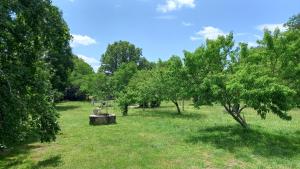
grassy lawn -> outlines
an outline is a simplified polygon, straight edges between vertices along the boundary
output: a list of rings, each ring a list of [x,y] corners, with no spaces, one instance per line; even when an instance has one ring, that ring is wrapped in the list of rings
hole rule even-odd
[[[116,107],[108,111],[117,113],[117,124],[105,126],[89,126],[88,117],[93,108],[88,102],[64,102],[57,106],[61,116],[60,120],[61,130],[56,142],[43,144],[36,142],[21,146],[0,155],[0,168],[44,168],[83,169],[153,169],[169,169],[227,168],[300,168],[300,110],[294,110],[289,113],[294,117],[292,121],[284,121],[269,113],[266,120],[262,120],[250,109],[245,110],[245,116],[252,129],[246,133],[220,106],[204,107],[195,110],[190,104],[186,104],[183,115],[176,115],[176,108],[170,103],[164,103],[160,109],[130,109],[128,117],[122,117]]]

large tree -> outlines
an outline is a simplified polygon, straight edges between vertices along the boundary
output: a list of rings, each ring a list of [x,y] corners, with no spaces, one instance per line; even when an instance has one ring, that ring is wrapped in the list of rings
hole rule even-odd
[[[53,8],[49,8],[51,15],[45,16],[45,23],[42,28],[44,32],[47,32],[48,36],[45,40],[45,46],[47,46],[47,54],[45,57],[45,62],[49,63],[50,71],[52,75],[50,79],[53,88],[59,93],[63,93],[65,89],[68,85],[69,79],[68,80],[69,74],[73,68],[72,56],[72,52],[70,47],[69,42],[71,38],[68,27],[64,20],[63,21],[62,15],[56,7],[51,7]],[[60,99],[59,97],[55,99]]]
[[[52,87],[50,80],[55,76],[52,70],[52,61],[49,65],[49,60],[55,56],[65,56],[69,55],[69,39],[70,35],[59,11],[49,0],[37,0],[33,1],[29,0],[2,0],[0,6],[1,17],[0,20],[0,82],[0,144],[11,144],[23,140],[28,136],[32,134],[39,136],[41,141],[48,141],[55,140],[55,136],[59,130],[59,126],[57,121],[58,115],[55,109],[53,101],[54,99]]]
[[[119,41],[117,42],[112,43],[114,44],[109,44],[107,48],[105,53],[101,56],[101,66],[99,70],[102,72],[109,73],[113,74],[117,69],[121,67],[122,64],[131,62],[136,64],[138,66],[141,61],[141,65],[147,65],[146,60],[141,58],[142,54],[142,49],[140,48],[135,47],[135,45],[130,43],[126,41]]]

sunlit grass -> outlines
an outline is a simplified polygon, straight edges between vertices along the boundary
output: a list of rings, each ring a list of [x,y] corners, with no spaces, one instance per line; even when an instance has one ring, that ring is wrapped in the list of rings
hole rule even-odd
[[[70,168],[107,169],[114,168],[119,169],[128,168],[132,169],[136,168],[163,169],[172,168],[176,169],[199,168],[300,168],[300,110],[294,110],[289,113],[293,116],[293,121],[284,121],[269,113],[266,120],[261,120],[254,111],[247,109],[245,115],[251,127],[251,131],[245,131],[225,112],[221,106],[206,106],[196,109],[189,103],[185,105],[185,110],[182,115],[177,115],[175,107],[170,103],[163,103],[161,108],[151,109],[130,109],[128,117],[122,117],[116,107],[110,108],[108,112],[117,114],[117,124],[104,126],[89,126],[88,117],[94,107],[87,102],[65,102],[57,106],[61,116],[60,120],[61,132],[57,137],[57,141],[49,144],[33,143],[18,147],[0,156],[0,168]]]

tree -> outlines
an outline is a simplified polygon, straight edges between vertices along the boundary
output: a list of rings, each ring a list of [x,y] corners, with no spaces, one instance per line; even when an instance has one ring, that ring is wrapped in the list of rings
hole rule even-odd
[[[126,93],[125,89],[128,84],[133,76],[135,75],[137,71],[137,67],[135,63],[133,62],[129,62],[131,63],[124,64],[115,72],[111,78],[111,85],[112,91],[111,95],[116,97],[122,110],[123,114],[123,115],[127,115],[128,109],[129,104],[133,102],[133,101],[128,100],[132,97],[127,97],[125,93]]]
[[[284,70],[283,77],[284,81],[293,89],[295,90],[297,94],[295,96],[296,103],[300,108],[300,14],[299,14],[290,18],[288,22],[285,25],[289,28],[287,32],[283,32],[283,37],[278,46],[282,46],[287,47],[283,51],[284,53],[281,59],[283,62],[284,67],[283,65]]]
[[[87,63],[82,59],[77,57],[78,56],[73,56],[73,63],[74,67],[70,75],[69,79],[71,84],[75,85],[80,86],[83,84],[81,83],[85,83],[84,77],[88,75],[90,75],[94,74],[93,68]]]
[[[159,73],[157,74],[158,78],[159,79],[157,83],[161,85],[160,86],[162,92],[162,96],[164,100],[170,100],[176,106],[177,110],[178,113],[181,114],[181,112],[178,101],[181,99],[183,99],[185,95],[186,87],[184,82],[186,81],[186,74],[184,71],[182,62],[179,56],[172,56],[167,62],[163,63],[160,64],[162,65],[158,68]]]
[[[111,78],[112,82],[111,81],[115,97],[116,96],[125,89],[125,88],[128,84],[130,80],[135,74],[137,71],[137,67],[135,63],[133,62],[129,62],[131,63],[124,64],[117,70]]]
[[[101,56],[101,64],[100,71],[113,74],[117,69],[121,67],[122,64],[131,62],[136,64],[137,66],[141,60],[141,65],[145,64],[145,60],[141,58],[142,54],[142,49],[140,48],[134,47],[136,46],[126,41],[119,41],[117,42],[112,43],[114,44],[109,44],[107,48],[105,53]]]
[[[86,76],[85,79],[85,85],[83,85],[81,86],[81,90],[86,91],[89,95],[94,97],[94,99],[106,100],[113,96],[113,89],[111,85],[111,77],[108,76],[103,73],[100,72],[98,73]]]
[[[48,10],[46,16],[39,16],[44,13],[37,14],[39,15],[33,17],[40,17],[44,19],[44,23],[40,25],[40,29],[48,35],[46,36],[42,36],[41,39],[47,48],[47,53],[43,59],[49,64],[49,69],[51,74],[50,81],[52,85],[53,89],[55,89],[55,99],[58,100],[63,99],[58,96],[62,95],[65,89],[68,85],[69,79],[68,80],[69,74],[73,68],[73,64],[72,59],[73,58],[71,48],[69,44],[71,37],[68,26],[62,17],[62,14],[57,7],[53,6],[49,6],[46,10]],[[37,13],[43,9],[35,9]],[[37,2],[41,4],[43,2]]]
[[[153,70],[142,70],[137,72],[131,79],[125,89],[120,95],[118,101],[124,115],[128,115],[128,110],[127,106],[130,104],[138,103],[142,103],[143,110],[145,107],[145,103],[159,104],[162,99],[162,97],[161,93],[162,93],[160,85],[158,82],[156,69],[151,69]],[[153,107],[158,106],[156,105],[152,105]]]
[[[283,24],[286,26],[291,30],[294,29],[300,29],[300,13],[298,13],[298,14],[291,17],[287,22],[288,23]]]
[[[229,34],[227,37],[221,36],[214,40],[206,40],[206,46],[202,46],[195,54],[189,52],[186,56],[187,65],[190,71],[194,69],[188,66],[199,66],[197,73],[203,77],[197,77],[198,86],[195,85],[196,89],[193,91],[198,91],[197,96],[199,98],[195,104],[197,106],[219,102],[232,117],[244,128],[248,128],[245,117],[241,113],[246,107],[253,107],[262,118],[266,118],[266,114],[269,112],[276,114],[281,118],[289,121],[292,118],[286,113],[293,105],[292,97],[293,98],[294,91],[284,84],[281,79],[275,76],[262,64],[255,64],[252,62],[261,63],[261,59],[264,59],[262,55],[251,54],[248,50],[247,45],[241,43],[241,50],[233,50],[234,43],[233,40],[233,35]],[[190,62],[194,60],[193,64]]]
[[[89,94],[89,88],[88,84],[91,83],[89,77],[94,75],[96,73],[92,70],[94,69],[82,59],[77,57],[78,56],[73,56],[73,63],[74,67],[72,71],[69,76],[69,85],[65,90],[64,99],[69,100],[85,100],[87,97],[88,92]]]
[[[53,72],[49,69],[53,68],[47,59],[52,57],[54,53],[64,57],[69,48],[69,33],[67,28],[58,9],[47,0],[27,1],[23,1],[17,0],[13,1],[3,0],[0,5],[1,10],[0,27],[0,99],[0,144],[13,144],[21,141],[31,135],[37,135],[42,142],[55,140],[59,127],[57,120],[58,116],[54,106],[54,92],[50,80],[53,76]],[[53,37],[65,36],[58,40]],[[64,46],[56,46],[57,43]]]

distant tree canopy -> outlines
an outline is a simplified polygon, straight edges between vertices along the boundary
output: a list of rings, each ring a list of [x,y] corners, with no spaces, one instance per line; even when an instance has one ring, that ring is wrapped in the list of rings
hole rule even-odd
[[[112,43],[114,44],[109,44],[106,50],[106,51],[101,57],[100,62],[101,60],[101,65],[99,70],[102,72],[109,73],[113,74],[119,68],[123,65],[122,64],[131,62],[136,64],[139,69],[142,69],[151,67],[151,64],[143,57],[142,56],[142,49],[140,48],[135,47],[135,45],[130,43],[126,41],[119,41],[117,42]]]
[[[94,72],[92,67],[82,59],[74,55],[72,60],[73,62],[74,67],[72,71],[69,76],[69,82],[68,86],[65,90],[64,93],[64,99],[67,100],[73,100],[71,101],[78,100],[86,100],[89,93],[89,88],[90,86],[88,85],[91,77],[94,76],[95,72]]]
[[[68,28],[62,18],[61,14],[57,8],[51,4],[50,0],[23,1],[19,0],[2,0],[0,6],[1,11],[0,24],[0,116],[0,144],[5,144],[7,145],[19,142],[32,135],[38,136],[42,142],[47,141],[55,140],[55,136],[59,130],[59,126],[57,120],[58,116],[54,106],[54,99],[55,89],[63,92],[66,82],[68,71],[72,64],[70,63],[71,53],[69,44],[70,36]]]

